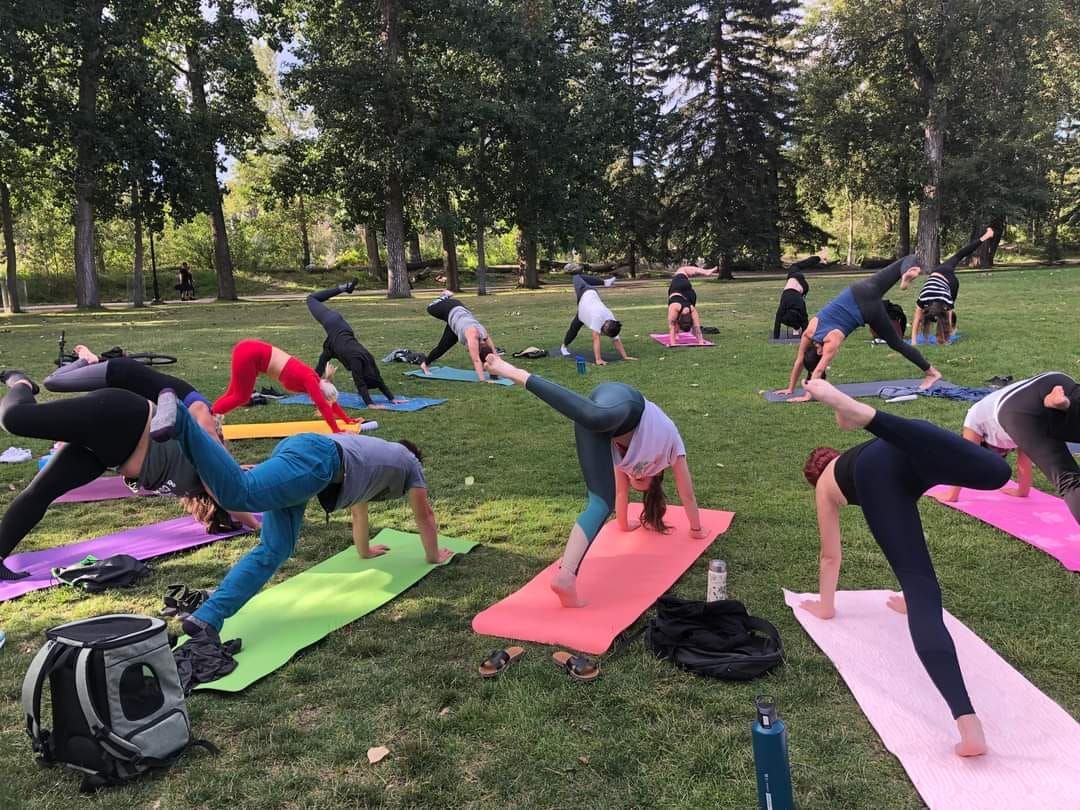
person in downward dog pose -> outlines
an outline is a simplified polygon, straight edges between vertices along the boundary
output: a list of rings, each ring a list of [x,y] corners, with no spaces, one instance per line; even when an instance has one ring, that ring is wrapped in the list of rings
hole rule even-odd
[[[687,275],[678,271],[672,278],[668,290],[667,320],[670,346],[677,345],[679,332],[692,333],[697,339],[698,345],[704,345],[705,341],[702,334],[700,320],[697,308],[697,295]]]
[[[453,296],[452,291],[444,290],[441,296],[427,306],[428,314],[446,323],[439,344],[426,355],[421,367],[425,374],[430,374],[429,367],[455,345],[459,342],[466,347],[479,381],[495,382],[486,378],[483,364],[484,358],[496,348],[486,329],[475,317],[472,312]]]
[[[981,724],[969,699],[952,638],[944,624],[941,591],[927,546],[917,505],[920,497],[934,485],[949,484],[984,490],[995,490],[1009,480],[1010,468],[999,456],[928,422],[908,419],[874,409],[847,396],[822,379],[806,383],[811,396],[835,410],[838,425],[844,430],[865,429],[875,437],[844,452],[821,446],[812,451],[804,467],[804,475],[815,491],[821,545],[819,599],[802,601],[800,607],[822,620],[835,617],[835,598],[841,562],[840,507],[860,505],[868,526],[899,582],[904,596],[890,598],[889,606],[907,615],[909,629],[917,655],[954,716],[961,738],[955,749],[960,756],[978,756],[987,751]]]
[[[805,298],[809,291],[809,284],[803,274],[798,271],[791,271],[788,275],[775,316],[772,336],[775,341],[780,338],[780,325],[786,326],[799,333],[806,328],[809,321],[805,302]]]
[[[894,262],[868,278],[856,282],[827,304],[811,319],[802,334],[787,388],[778,390],[778,394],[790,395],[794,391],[799,375],[804,367],[811,372],[811,379],[821,379],[846,338],[859,327],[867,324],[892,348],[919,367],[925,374],[919,388],[927,389],[941,378],[941,373],[928,362],[919,351],[909,344],[897,333],[885,309],[882,296],[899,281],[903,290],[923,271],[915,262],[915,256],[908,256]],[[786,400],[791,403],[810,400],[809,393]]]
[[[1032,460],[1055,487],[1080,525],[1080,468],[1068,446],[1068,442],[1080,442],[1080,383],[1062,372],[1047,372],[1031,378],[1019,381],[995,391],[972,406],[967,412],[962,433],[964,439],[986,447],[1004,456],[1014,448],[1017,452],[1017,487],[1002,490],[1009,495],[1026,498],[1032,488]],[[956,485],[945,497],[945,501],[956,502],[962,488]]]
[[[577,304],[577,311],[565,335],[560,351],[565,357],[571,354],[569,347],[576,338],[582,327],[587,325],[592,332],[594,360],[597,365],[606,365],[601,353],[601,334],[611,338],[618,353],[625,360],[632,360],[636,358],[628,356],[620,338],[621,324],[603,302],[595,288],[602,286],[609,287],[614,284],[614,276],[606,280],[583,274],[574,275],[573,282]]]
[[[937,325],[937,336],[939,345],[947,345],[954,330],[955,316],[955,307],[960,285],[955,271],[960,262],[974,253],[982,243],[991,240],[995,233],[989,226],[980,237],[970,242],[951,257],[932,271],[919,293],[913,315],[911,343],[916,346],[920,332],[924,332],[924,338],[928,336],[928,324],[934,321]]]
[[[447,561],[453,553],[438,547],[436,518],[429,503],[419,450],[409,442],[389,442],[373,437],[348,433],[323,434],[303,433],[279,441],[269,459],[246,471],[219,445],[198,428],[190,414],[172,391],[163,391],[149,429],[155,443],[175,440],[215,497],[232,508],[263,512],[263,525],[259,543],[229,571],[219,587],[183,624],[183,631],[192,637],[207,634],[215,641],[225,620],[249,601],[292,554],[300,534],[307,502],[315,496],[327,512],[351,507],[354,545],[363,559],[388,553],[387,546],[369,546],[368,502],[407,497],[414,514],[428,562],[434,565]]]
[[[327,380],[323,379],[310,367],[278,348],[262,341],[246,339],[237,343],[233,348],[231,364],[231,377],[228,389],[212,404],[212,413],[223,416],[239,407],[245,406],[251,399],[258,374],[263,373],[277,380],[288,391],[307,394],[334,433],[342,432],[337,420],[353,425],[359,421],[348,416],[337,403],[337,389]]]
[[[384,409],[385,405],[374,403],[369,392],[370,387],[379,389],[390,403],[399,404],[408,401],[404,399],[397,399],[386,385],[379,371],[374,357],[358,340],[351,326],[340,313],[326,306],[325,302],[341,293],[352,293],[357,283],[353,280],[329,289],[310,294],[305,301],[312,315],[322,326],[326,333],[321,354],[314,370],[317,375],[324,376],[330,360],[338,360],[351,374],[358,393],[368,408]]]
[[[669,466],[673,470],[676,486],[691,528],[691,537],[704,539],[708,531],[702,527],[683,442],[676,426],[659,407],[645,399],[639,391],[623,383],[607,382],[596,387],[587,398],[512,365],[496,355],[489,355],[485,362],[488,372],[511,379],[574,422],[578,458],[586,484],[588,502],[571,532],[558,573],[549,585],[564,607],[582,607],[585,603],[577,593],[577,575],[587,550],[614,509],[619,529],[630,532],[644,525],[664,533],[666,505],[663,489],[663,473]],[[628,518],[629,488],[645,493],[641,523]]]
[[[198,475],[175,442],[152,444],[149,439],[149,424],[154,405],[138,394],[110,387],[81,396],[41,403],[35,401],[39,388],[21,371],[11,370],[0,372],[0,380],[10,389],[0,402],[0,427],[12,435],[65,442],[24,490],[16,496],[0,520],[0,580],[21,579],[29,574],[9,570],[3,563],[22,539],[41,521],[51,503],[64,494],[96,479],[111,468],[117,470],[134,491],[140,488],[179,497],[187,511],[203,524],[209,534],[230,529],[232,518],[206,493]],[[236,518],[253,529],[259,525],[253,515],[237,513]],[[206,441],[216,444],[207,434]]]

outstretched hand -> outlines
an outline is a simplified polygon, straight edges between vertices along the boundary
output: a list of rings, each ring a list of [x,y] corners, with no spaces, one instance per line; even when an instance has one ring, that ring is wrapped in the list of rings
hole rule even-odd
[[[691,538],[698,540],[702,540],[708,538],[710,534],[709,530],[704,527],[701,527],[697,529],[691,529],[690,534]]]
[[[631,532],[641,527],[641,523],[639,520],[629,519],[628,518],[626,527],[622,529],[625,532]]]
[[[393,404],[404,404],[410,401],[406,398],[394,398],[392,401]]]
[[[784,402],[793,403],[806,402],[812,400],[812,395],[808,393],[805,393],[797,397],[790,397]]]

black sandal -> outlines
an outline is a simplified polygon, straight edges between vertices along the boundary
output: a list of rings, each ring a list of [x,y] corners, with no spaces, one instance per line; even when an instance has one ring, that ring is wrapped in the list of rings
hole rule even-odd
[[[478,672],[481,678],[488,679],[496,677],[525,655],[525,648],[517,646],[512,646],[505,649],[493,652],[478,668]]]
[[[581,682],[594,682],[600,675],[600,665],[598,661],[582,656],[563,651],[553,653],[552,658],[556,666],[564,670],[575,680]]]

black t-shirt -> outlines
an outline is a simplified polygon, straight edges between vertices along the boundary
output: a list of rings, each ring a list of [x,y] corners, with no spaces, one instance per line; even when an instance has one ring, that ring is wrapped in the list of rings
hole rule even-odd
[[[878,439],[871,439],[847,450],[836,459],[834,470],[834,476],[837,484],[849,505],[859,505],[858,495],[855,477],[855,468],[858,457],[865,448]]]

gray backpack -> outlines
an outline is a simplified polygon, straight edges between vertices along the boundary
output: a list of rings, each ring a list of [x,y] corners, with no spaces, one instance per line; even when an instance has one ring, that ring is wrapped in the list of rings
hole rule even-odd
[[[23,682],[22,704],[33,749],[43,765],[61,764],[84,773],[82,791],[90,791],[103,786],[121,784],[151,769],[169,767],[192,743],[213,747],[192,739],[189,719],[164,621],[157,618],[126,614],[114,614],[68,623],[46,632],[48,640],[34,658]],[[52,709],[52,729],[42,727],[41,702],[45,681],[49,681]]]

